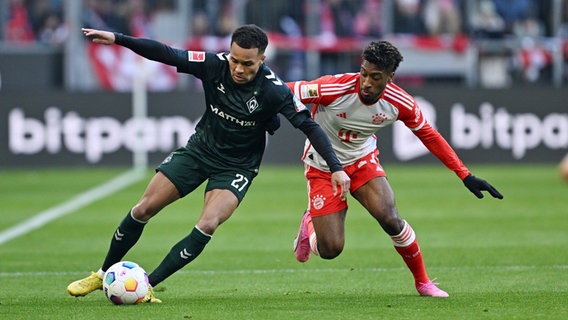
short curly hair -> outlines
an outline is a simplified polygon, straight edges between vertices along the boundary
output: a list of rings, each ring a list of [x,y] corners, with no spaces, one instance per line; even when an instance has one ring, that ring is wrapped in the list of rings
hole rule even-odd
[[[388,41],[371,41],[365,48],[362,54],[362,59],[367,61],[383,70],[390,72],[395,72],[403,58],[398,49]]]
[[[264,54],[265,51],[268,44],[268,39],[266,34],[261,28],[256,25],[252,24],[248,24],[238,27],[233,33],[231,39],[231,44],[236,43],[240,47],[245,49],[258,48],[260,54]]]

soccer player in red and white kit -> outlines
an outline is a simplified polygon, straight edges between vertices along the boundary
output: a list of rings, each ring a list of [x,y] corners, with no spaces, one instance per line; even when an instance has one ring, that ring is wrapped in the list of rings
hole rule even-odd
[[[415,233],[409,223],[400,216],[396,208],[394,194],[378,159],[379,154],[375,133],[398,120],[403,122],[439,160],[459,177],[467,188],[479,198],[483,198],[482,191],[486,191],[495,198],[502,199],[502,195],[487,182],[472,175],[447,142],[426,120],[413,97],[393,83],[395,72],[403,58],[397,48],[387,41],[370,42],[363,52],[360,72],[323,76],[312,81],[299,81],[286,83],[296,96],[305,104],[313,103],[312,116],[327,134],[340,161],[351,180],[350,193],[378,222],[383,229],[392,239],[395,248],[413,274],[416,288],[421,296],[448,297],[448,293],[438,288],[428,275]],[[330,171],[322,157],[315,150],[307,140],[303,156],[309,196],[308,208],[302,219],[299,231],[294,243],[295,256],[299,262],[306,262],[313,253],[325,259],[333,259],[342,252],[344,245],[344,225],[347,209],[347,201],[334,196],[330,180]]]

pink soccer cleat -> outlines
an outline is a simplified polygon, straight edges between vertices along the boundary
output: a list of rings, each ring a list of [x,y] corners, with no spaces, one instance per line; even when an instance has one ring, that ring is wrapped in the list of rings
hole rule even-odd
[[[437,297],[442,298],[449,297],[448,293],[440,289],[435,285],[438,284],[431,281],[430,281],[426,283],[419,283],[416,287],[421,296],[426,296]]]
[[[311,250],[309,240],[308,228],[307,225],[311,218],[309,211],[306,211],[302,219],[299,229],[298,233],[294,241],[294,251],[296,259],[300,262],[306,262],[309,258],[311,254]]]

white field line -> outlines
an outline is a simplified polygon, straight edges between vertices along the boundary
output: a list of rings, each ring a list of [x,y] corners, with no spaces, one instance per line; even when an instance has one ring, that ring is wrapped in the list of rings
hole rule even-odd
[[[307,268],[289,269],[246,269],[224,270],[181,270],[175,273],[178,274],[209,275],[254,274],[282,274],[305,273],[365,273],[386,272],[390,273],[395,272],[407,272],[407,268],[401,267],[396,268],[317,268],[311,269]],[[478,271],[506,271],[511,272],[520,271],[543,270],[568,270],[568,265],[551,265],[547,266],[525,265],[503,265],[501,266],[472,266],[430,267],[429,270],[448,271],[465,271],[469,270]],[[79,271],[75,272],[0,272],[0,277],[17,277],[40,276],[63,276],[84,274],[84,271]]]
[[[56,206],[39,213],[32,217],[12,227],[0,232],[0,245],[39,228],[52,221],[75,211],[98,200],[108,196],[127,187],[143,178],[146,170],[134,168],[111,180],[93,188],[83,193],[78,195],[71,199]]]

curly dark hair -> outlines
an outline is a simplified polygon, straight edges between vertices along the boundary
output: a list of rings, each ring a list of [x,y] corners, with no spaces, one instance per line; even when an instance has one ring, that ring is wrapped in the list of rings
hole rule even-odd
[[[258,48],[260,54],[264,54],[265,51],[268,44],[268,39],[266,34],[261,28],[256,25],[252,24],[248,24],[238,27],[233,33],[231,39],[231,44],[236,43],[240,47],[245,49]]]
[[[365,48],[362,54],[362,59],[367,61],[383,70],[390,72],[395,72],[403,58],[397,48],[388,41],[371,41]]]

